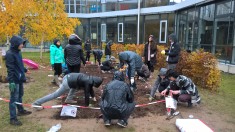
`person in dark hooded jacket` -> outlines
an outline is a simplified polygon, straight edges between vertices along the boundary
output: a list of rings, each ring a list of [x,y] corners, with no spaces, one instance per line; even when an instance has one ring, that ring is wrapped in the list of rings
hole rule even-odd
[[[27,72],[27,70],[24,66],[23,64],[21,52],[20,52],[23,46],[26,42],[26,41],[19,36],[13,36],[10,41],[11,45],[10,49],[6,52],[6,56],[5,57],[6,61],[7,73],[8,73],[7,78],[9,83],[10,95],[9,109],[10,113],[10,124],[13,125],[19,126],[23,124],[17,119],[17,115],[19,116],[31,114],[31,112],[24,109],[22,105],[18,105],[14,103],[17,102],[22,103],[22,98],[24,93],[23,82],[25,82],[26,81],[25,72]],[[16,114],[16,106],[18,110],[18,114]]]
[[[71,90],[69,89],[74,89],[78,90],[82,89],[84,90],[85,98],[85,106],[89,106],[89,100],[90,94],[94,99],[95,95],[93,90],[93,86],[97,88],[102,84],[103,80],[102,78],[94,76],[90,76],[82,73],[69,73],[63,77],[62,86],[61,84],[59,89],[58,89],[53,93],[43,97],[37,100],[32,104],[35,105],[39,105],[39,106],[44,103],[51,100],[56,98],[69,91]],[[40,107],[39,110],[41,109]],[[68,96],[70,96],[69,94]]]
[[[131,88],[134,90],[138,89],[136,87],[136,86],[134,78],[135,76],[135,72],[141,70],[141,68],[143,64],[141,57],[139,55],[132,51],[124,51],[119,53],[120,67],[123,67],[126,62],[128,66],[128,77],[130,81]]]
[[[150,72],[147,65],[143,64],[140,70],[137,71],[137,75],[141,77],[145,80],[148,80],[146,79],[150,77]]]
[[[95,58],[95,65],[96,63],[96,59],[98,62],[99,67],[101,64],[101,59],[103,55],[103,54],[102,50],[98,49],[94,49],[96,50],[93,50],[94,60]]]
[[[179,60],[180,50],[181,52],[180,46],[177,42],[177,39],[175,34],[170,34],[168,37],[171,44],[170,48],[167,50],[163,50],[162,49],[161,54],[166,55],[167,55],[167,56],[166,60],[168,64],[167,68],[168,70],[170,69],[174,70],[175,69],[177,64]]]
[[[62,74],[62,64],[64,61],[64,56],[62,47],[59,40],[57,39],[55,39],[54,42],[55,43],[50,46],[50,61],[52,68],[54,71],[54,78],[53,83],[56,83],[57,86],[61,85],[60,84],[58,77]]]
[[[167,76],[167,69],[165,68],[161,68],[159,72],[159,74],[151,90],[149,99],[150,103],[152,101],[157,90],[160,92],[158,93],[160,93],[167,88],[170,82],[170,81]]]
[[[81,60],[85,67],[85,63],[86,64],[83,52],[81,45],[82,45],[81,39],[75,34],[71,34],[73,35],[70,35],[69,39],[69,43],[70,44],[66,45],[64,52],[64,55],[65,61],[67,65],[70,72],[72,73],[76,72],[74,73],[78,73],[80,72],[81,62]]]
[[[102,112],[105,125],[107,126],[111,125],[111,120],[114,119],[118,119],[118,123],[117,124],[123,127],[126,127],[128,123],[128,121],[127,123],[129,117],[133,111],[135,107],[134,98],[134,96],[128,84],[124,82],[124,75],[122,72],[118,71],[114,72],[113,80],[106,85],[103,91],[102,98],[102,100],[100,104],[101,108],[101,112]]]
[[[90,60],[91,46],[91,42],[89,38],[88,37],[85,43],[84,48],[86,52],[86,61],[89,61]]]
[[[102,66],[101,64],[100,68],[102,71],[102,73],[106,73],[104,72],[109,71],[110,73],[110,70],[114,69],[115,61],[115,57],[112,56],[110,59],[103,62],[102,61]]]
[[[105,52],[106,60],[109,60],[111,56],[111,50],[112,40],[111,40],[106,44],[105,48]]]

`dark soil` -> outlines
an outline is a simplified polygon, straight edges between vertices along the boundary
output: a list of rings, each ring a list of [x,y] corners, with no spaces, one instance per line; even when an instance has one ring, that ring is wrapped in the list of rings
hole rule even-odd
[[[94,88],[95,94],[97,101],[97,102],[90,100],[90,103],[95,107],[99,107],[99,103],[101,98],[102,90],[105,85],[106,84],[112,80],[113,73],[101,73],[100,69],[95,65],[88,65],[84,68],[83,66],[81,69],[81,73],[85,73],[89,75],[92,75],[101,77],[104,79],[102,85],[98,88]],[[135,109],[132,115],[130,115],[134,118],[142,117],[144,116],[148,116],[148,114],[163,115],[165,114],[165,103],[158,103],[160,104],[155,104],[142,107],[135,108]],[[148,88],[145,88],[146,85],[147,87],[147,83],[139,80],[136,81],[138,90],[134,93],[134,96],[136,104],[144,104],[149,103],[148,99],[150,90],[150,85],[148,85]],[[70,117],[61,117],[60,115],[61,109],[56,113],[54,114],[53,118],[58,119],[74,119],[78,118],[82,119],[93,118],[97,118],[101,114],[100,110],[86,109],[80,109],[78,108],[77,116],[76,118]],[[79,105],[82,106],[84,106],[84,92],[83,90],[79,90],[77,93],[77,97],[73,100],[77,100]],[[65,97],[57,104],[64,104]],[[125,80],[128,81],[128,79]]]

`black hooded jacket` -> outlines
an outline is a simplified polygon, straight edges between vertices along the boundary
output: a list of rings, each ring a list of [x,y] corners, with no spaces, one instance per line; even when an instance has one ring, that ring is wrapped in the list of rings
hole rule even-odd
[[[23,64],[22,57],[20,50],[18,48],[20,44],[25,44],[26,41],[24,40],[19,36],[13,36],[10,41],[11,45],[9,50],[6,53],[6,65],[8,74],[7,78],[10,83],[14,82],[15,83],[21,83],[26,81],[25,74],[26,70]]]
[[[87,40],[85,43],[84,48],[86,51],[90,51],[91,49],[91,44],[90,40]]]
[[[93,50],[93,52],[94,56],[98,59],[101,59],[103,55],[103,54],[102,50],[97,49]]]
[[[85,97],[85,105],[88,106],[89,104],[89,98],[91,90],[93,90],[93,86],[98,88],[102,83],[103,81],[103,79],[99,77],[94,76],[90,76],[82,73],[71,73],[66,76],[67,78],[68,84],[70,88],[77,89],[84,89]]]
[[[111,49],[112,41],[109,41],[105,47],[105,55],[111,55]]]
[[[175,34],[171,34],[170,36],[169,34],[169,38],[171,38],[174,42],[170,47],[168,51],[168,52],[165,53],[165,55],[168,55],[168,60],[166,61],[170,64],[174,64],[178,63],[180,52],[181,50],[179,44],[177,42],[176,35]]]
[[[75,35],[71,35],[69,38],[69,44],[67,45],[66,46],[64,50],[64,57],[67,64],[71,66],[77,65],[81,65],[81,60],[85,66],[85,60],[83,52],[81,45],[81,41],[80,38],[79,38]]]
[[[126,114],[124,113],[128,111],[130,105],[128,104],[132,104],[134,100],[134,96],[130,88],[127,83],[124,82],[124,77],[115,76],[113,81],[109,82],[106,86],[103,91],[102,100],[100,104],[101,106],[102,111],[104,111],[108,114],[111,114],[108,112],[112,112],[112,116],[113,115],[117,114],[115,115]],[[134,108],[134,104],[132,105]]]

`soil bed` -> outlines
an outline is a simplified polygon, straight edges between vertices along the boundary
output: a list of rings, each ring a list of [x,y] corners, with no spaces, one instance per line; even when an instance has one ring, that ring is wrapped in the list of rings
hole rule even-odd
[[[96,65],[88,65],[84,68],[83,66],[81,69],[81,73],[85,73],[89,75],[92,75],[101,77],[104,79],[102,85],[98,88],[94,88],[95,94],[97,101],[98,102],[91,101],[90,99],[90,103],[95,107],[99,107],[99,105],[103,88],[106,84],[112,80],[112,78],[113,74],[111,73],[105,72],[107,73],[102,73]],[[147,106],[135,108],[134,112],[131,114],[132,118],[136,118],[146,116],[151,113],[151,114],[158,115],[164,115],[165,113],[165,104],[163,103],[158,103],[160,104],[155,104]],[[134,93],[134,97],[136,104],[144,104],[149,103],[148,99],[150,90],[150,86],[146,83],[140,80],[136,80],[138,90]],[[77,116],[76,118],[70,117],[61,117],[60,115],[61,109],[56,113],[54,114],[53,118],[58,119],[76,119],[78,118],[83,119],[96,118],[101,114],[100,110],[86,109],[78,109]],[[77,100],[80,106],[84,106],[84,92],[83,90],[79,90],[76,95],[78,96],[73,100]],[[59,104],[64,104],[65,97],[62,100],[57,103]],[[144,87],[149,86],[146,88]],[[125,80],[128,81],[128,79]],[[148,83],[150,82],[149,80]]]

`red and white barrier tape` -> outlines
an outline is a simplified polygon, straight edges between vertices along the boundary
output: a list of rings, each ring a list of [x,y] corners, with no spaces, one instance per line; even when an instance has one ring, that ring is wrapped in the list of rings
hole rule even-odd
[[[46,106],[41,106],[29,104],[25,104],[17,102],[15,102],[16,104],[28,107],[37,108],[51,109],[52,108],[60,108],[64,106],[71,106],[79,108],[88,109],[94,109],[98,110],[101,108],[97,107],[88,107],[84,106],[72,105],[67,104],[63,105]],[[161,101],[157,101],[145,104],[141,104],[135,105],[136,109],[138,107],[142,107],[154,104],[165,102],[165,100],[159,100]],[[11,101],[3,98],[0,98],[0,102],[1,100],[5,102],[9,102]]]

